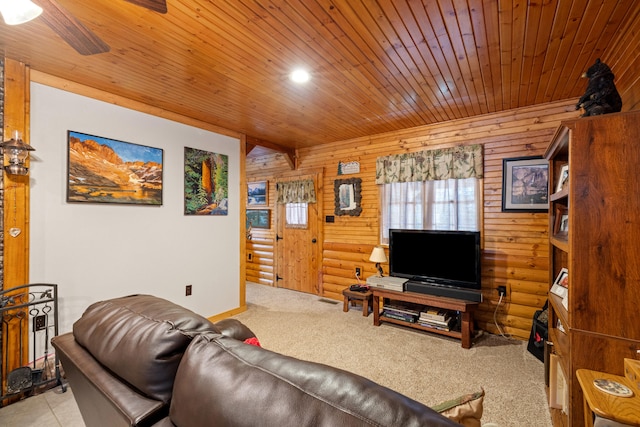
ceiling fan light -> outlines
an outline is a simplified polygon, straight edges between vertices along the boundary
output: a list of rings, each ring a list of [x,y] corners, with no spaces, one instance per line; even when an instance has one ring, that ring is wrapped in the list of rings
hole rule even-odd
[[[30,1],[32,0],[0,0],[0,11],[6,24],[9,25],[18,25],[29,21],[36,18],[42,13],[43,9]]]

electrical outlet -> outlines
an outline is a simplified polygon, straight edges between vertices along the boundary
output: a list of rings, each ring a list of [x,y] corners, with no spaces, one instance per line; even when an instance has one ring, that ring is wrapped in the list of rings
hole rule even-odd
[[[186,285],[185,295],[188,296],[192,295],[192,285]]]
[[[503,295],[505,298],[507,295],[507,287],[505,286],[498,286],[497,289],[499,295]]]
[[[361,275],[361,268],[359,267],[355,267],[355,273],[357,277],[360,277]]]
[[[34,317],[34,330],[36,331],[40,331],[45,329],[46,327],[46,315],[38,315]]]

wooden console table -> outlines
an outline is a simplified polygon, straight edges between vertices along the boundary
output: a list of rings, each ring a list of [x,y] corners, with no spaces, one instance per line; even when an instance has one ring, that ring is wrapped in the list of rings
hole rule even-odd
[[[382,321],[405,326],[429,332],[461,339],[463,348],[467,349],[471,347],[473,330],[473,312],[480,302],[475,302],[445,297],[424,294],[413,292],[400,292],[387,289],[372,287],[373,297],[373,303],[374,325],[379,326]],[[380,315],[380,298],[388,298],[393,300],[420,304],[428,306],[450,310],[459,311],[461,318],[461,331],[448,331],[422,326],[416,323],[411,323],[386,317]]]

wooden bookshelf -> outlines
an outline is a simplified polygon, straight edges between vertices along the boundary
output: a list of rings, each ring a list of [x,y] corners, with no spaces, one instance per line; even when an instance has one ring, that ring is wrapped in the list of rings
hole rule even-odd
[[[640,164],[640,112],[629,112],[582,118],[564,122],[557,131],[545,154],[550,163],[549,249],[549,288],[562,268],[567,268],[569,281],[567,301],[563,304],[560,297],[549,292],[549,343],[568,386],[569,401],[563,415],[558,410],[552,410],[554,426],[565,425],[584,427],[583,394],[576,376],[578,368],[623,375],[623,358],[638,359],[640,346],[640,324],[637,320],[637,308],[640,304],[640,204],[640,180],[637,175]],[[569,176],[562,189],[557,186],[563,165],[569,165]],[[568,230],[559,233],[559,213],[568,217]],[[558,321],[563,325],[564,333],[558,327]]]

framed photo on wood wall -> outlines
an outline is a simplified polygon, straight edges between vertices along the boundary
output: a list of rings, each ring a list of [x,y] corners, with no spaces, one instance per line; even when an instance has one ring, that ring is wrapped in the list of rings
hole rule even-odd
[[[529,212],[544,211],[548,210],[549,205],[548,201],[549,183],[549,164],[547,160],[539,156],[532,156],[528,157],[508,158],[503,160],[502,212]]]
[[[247,219],[246,221],[247,229],[251,228],[270,229],[271,225],[271,211],[268,209],[247,209],[246,214]]]
[[[247,187],[247,207],[260,206],[268,206],[268,181],[259,181],[257,182],[252,182],[248,183]]]
[[[343,215],[358,216],[362,213],[361,200],[361,178],[352,178],[350,179],[339,179],[334,181],[335,215],[339,216]]]

